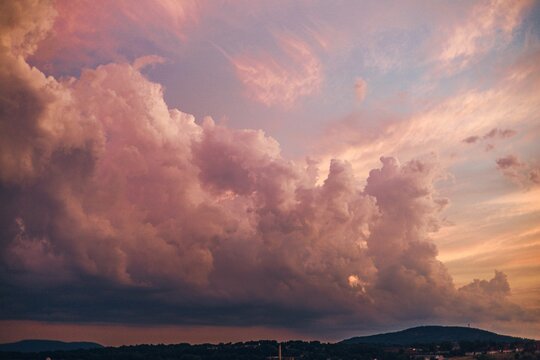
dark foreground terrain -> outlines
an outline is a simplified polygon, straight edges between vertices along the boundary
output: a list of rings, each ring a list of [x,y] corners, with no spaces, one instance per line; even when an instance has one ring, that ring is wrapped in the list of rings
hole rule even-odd
[[[457,360],[473,359],[486,360],[540,360],[540,343],[533,340],[503,336],[477,329],[432,327],[422,327],[405,330],[401,332],[349,339],[338,343],[331,343],[292,341],[282,343],[283,360],[304,359],[326,360],[371,359],[432,359],[453,358]],[[279,344],[275,341],[265,340],[236,343],[206,344],[191,345],[186,343],[171,345],[144,345],[100,348],[67,351],[17,352],[0,352],[0,359],[21,360],[39,359],[64,360],[158,360],[246,359],[263,360],[277,358]],[[469,334],[469,340],[462,338]]]
[[[518,342],[522,340],[521,338],[503,335],[476,328],[452,326],[421,326],[395,332],[359,337],[353,337],[342,342],[351,344],[355,343],[397,345],[411,345],[421,343],[426,344],[447,342],[472,341],[503,343],[509,343]]]

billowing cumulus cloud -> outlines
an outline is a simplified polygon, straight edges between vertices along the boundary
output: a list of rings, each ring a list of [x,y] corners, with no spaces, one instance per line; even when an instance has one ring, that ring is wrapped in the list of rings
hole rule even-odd
[[[402,163],[392,157],[381,157],[381,165],[371,171],[366,179],[359,179],[348,161],[332,160],[326,177],[319,179],[315,161],[295,162],[282,157],[278,142],[259,130],[237,130],[218,125],[209,117],[198,124],[193,116],[166,106],[162,87],[144,77],[139,70],[149,59],[129,63],[112,63],[83,71],[80,77],[57,80],[28,65],[25,60],[52,23],[48,17],[34,15],[50,7],[27,3],[24,12],[7,9],[17,15],[3,42],[0,71],[1,95],[0,232],[2,299],[1,318],[12,319],[154,323],[250,325],[287,325],[300,328],[323,324],[325,329],[367,326],[411,319],[480,320],[495,316],[506,319],[527,319],[522,309],[508,302],[509,285],[505,275],[497,271],[493,280],[478,280],[457,290],[445,266],[437,258],[437,248],[429,237],[441,227],[440,213],[450,201],[438,195],[433,184],[444,175],[435,156]],[[294,54],[305,47],[289,39]]]

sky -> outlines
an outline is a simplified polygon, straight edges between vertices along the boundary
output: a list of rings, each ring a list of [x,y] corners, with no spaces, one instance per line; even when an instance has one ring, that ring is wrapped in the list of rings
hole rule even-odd
[[[258,339],[316,339],[327,341],[427,324],[472,326],[513,335],[540,339],[540,3],[532,0],[449,1],[294,1],[56,0],[0,1],[0,342],[32,338],[96,341],[106,345],[146,343],[222,342]]]

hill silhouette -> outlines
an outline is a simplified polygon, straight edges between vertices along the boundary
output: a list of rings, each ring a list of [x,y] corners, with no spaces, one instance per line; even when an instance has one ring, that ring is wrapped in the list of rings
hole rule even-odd
[[[64,351],[88,349],[92,349],[103,348],[103,346],[99,344],[91,342],[66,342],[54,340],[24,340],[11,343],[0,344],[0,351],[7,352],[32,352],[55,351]]]
[[[523,340],[523,339],[511,336],[501,335],[481,329],[465,327],[451,326],[420,326],[396,332],[350,338],[342,341],[342,343],[351,344],[369,344],[392,345],[403,345],[424,344],[448,342],[471,341],[481,341],[501,343],[508,343]]]

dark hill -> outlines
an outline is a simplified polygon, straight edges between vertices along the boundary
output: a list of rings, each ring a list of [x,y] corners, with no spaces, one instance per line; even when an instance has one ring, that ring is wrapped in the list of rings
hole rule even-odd
[[[91,349],[102,348],[103,346],[99,344],[91,342],[65,342],[53,340],[22,340],[22,341],[11,343],[0,344],[0,351],[7,352],[32,352],[55,351],[64,351],[84,349]]]
[[[421,326],[396,332],[373,335],[369,336],[355,337],[341,341],[347,344],[372,344],[395,345],[403,345],[424,344],[448,342],[471,341],[483,341],[503,343],[515,342],[524,339],[502,335],[480,329],[466,327],[448,326]]]

